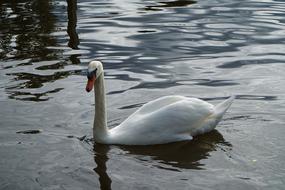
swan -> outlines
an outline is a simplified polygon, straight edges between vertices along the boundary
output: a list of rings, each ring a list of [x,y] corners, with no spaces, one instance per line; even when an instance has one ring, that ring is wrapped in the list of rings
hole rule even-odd
[[[99,61],[91,61],[88,66],[87,75],[88,81],[86,87],[86,91],[89,92],[94,88],[95,98],[95,111],[93,133],[94,141],[98,143],[105,144],[130,145],[145,145],[164,144],[179,141],[183,141],[192,140],[193,136],[208,132],[214,129],[234,100],[234,96],[232,96],[223,102],[215,106],[200,99],[175,95],[162,97],[149,102],[144,105],[132,114],[124,121],[120,125],[108,130],[106,118],[107,118],[105,103],[104,73],[102,63]]]

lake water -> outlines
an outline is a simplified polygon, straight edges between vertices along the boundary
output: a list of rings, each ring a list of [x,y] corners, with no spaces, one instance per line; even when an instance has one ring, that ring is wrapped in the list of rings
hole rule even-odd
[[[76,190],[103,189],[189,189],[193,190],[284,189],[285,184],[285,81],[285,3],[281,0],[172,0],[166,1],[144,0],[86,0],[50,1],[46,0],[32,1],[16,1],[2,0],[0,4],[0,132],[0,190],[42,189],[51,190],[72,189]],[[110,127],[116,126],[139,107],[149,101],[162,96],[176,94],[203,99],[215,104],[220,102],[230,95],[235,94],[237,98],[215,131],[195,138],[190,142],[183,142],[166,145],[136,147],[99,145],[92,142],[92,129],[94,113],[94,94],[85,92],[86,77],[85,72],[88,62],[95,59],[102,61],[105,69],[107,96],[108,123]],[[27,130],[35,130],[33,134],[16,133]]]

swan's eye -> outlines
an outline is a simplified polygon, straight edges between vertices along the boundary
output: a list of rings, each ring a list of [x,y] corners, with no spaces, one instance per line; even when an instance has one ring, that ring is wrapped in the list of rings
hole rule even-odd
[[[87,77],[89,80],[93,79],[93,77],[94,75],[96,79],[96,75],[97,67],[96,69],[90,72],[87,71]]]

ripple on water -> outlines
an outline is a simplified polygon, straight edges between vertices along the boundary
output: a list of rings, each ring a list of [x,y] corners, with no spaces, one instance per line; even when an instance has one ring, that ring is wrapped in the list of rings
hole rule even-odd
[[[5,174],[0,176],[3,181],[0,188],[15,189],[39,189],[43,187],[50,189],[101,189],[174,189],[224,189],[230,187],[234,189],[267,189],[272,188],[283,189],[284,143],[282,137],[284,130],[284,46],[285,3],[280,0],[246,0],[242,1],[226,0],[208,0],[198,1],[186,0],[148,1],[132,0],[92,1],[87,0],[49,1],[11,1],[5,0],[1,2],[0,53],[0,127],[0,154],[4,161],[0,165]],[[105,67],[108,119],[108,123],[113,128],[145,103],[165,95],[179,94],[191,97],[199,97],[216,105],[230,95],[237,95],[234,103],[214,132],[196,138],[192,141],[148,147],[107,146],[95,143],[93,151],[92,132],[91,128],[94,114],[93,93],[85,94],[86,70],[87,63],[95,58],[101,60]],[[43,129],[40,134],[17,134],[16,131]],[[61,186],[56,186],[60,182]]]

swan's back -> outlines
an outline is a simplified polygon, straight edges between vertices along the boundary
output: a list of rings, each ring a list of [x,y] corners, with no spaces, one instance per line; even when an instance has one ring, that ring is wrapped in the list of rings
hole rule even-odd
[[[110,134],[113,144],[135,144],[140,145],[155,144],[159,144],[177,141],[187,140],[191,140],[193,135],[199,134],[203,131],[208,131],[211,127],[214,128],[211,124],[216,124],[216,121],[212,121],[214,117],[215,109],[213,105],[199,99],[180,96],[166,96],[150,102],[146,104],[129,117],[120,125],[112,129]],[[201,129],[205,128],[205,130]]]

